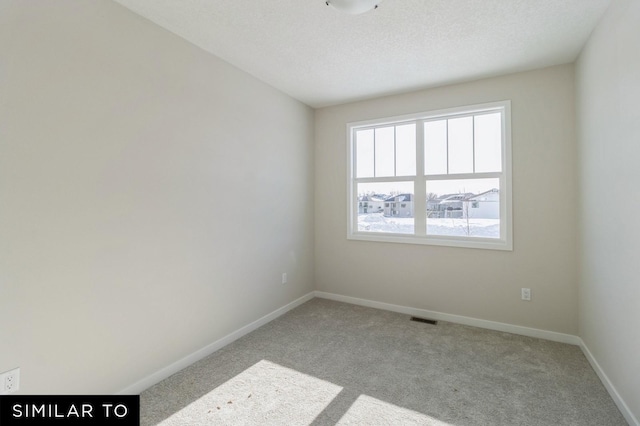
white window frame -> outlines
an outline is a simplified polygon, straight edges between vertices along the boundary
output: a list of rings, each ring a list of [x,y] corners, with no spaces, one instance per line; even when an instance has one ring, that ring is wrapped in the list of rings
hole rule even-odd
[[[348,219],[347,239],[352,240],[416,244],[513,251],[512,207],[512,165],[511,142],[511,101],[494,102],[378,119],[347,123],[347,209]],[[436,119],[455,118],[499,111],[502,115],[502,172],[437,175],[425,175],[424,160],[424,140],[423,136],[424,122]],[[500,238],[490,238],[432,235],[426,235],[426,208],[418,208],[422,205],[426,206],[426,180],[465,179],[478,179],[480,178],[498,178],[500,183]],[[361,178],[356,178],[356,157],[355,153],[356,131],[388,125],[412,124],[416,122],[416,176]],[[357,184],[371,182],[394,182],[392,181],[414,182],[414,234],[400,234],[381,232],[358,231],[358,203]]]

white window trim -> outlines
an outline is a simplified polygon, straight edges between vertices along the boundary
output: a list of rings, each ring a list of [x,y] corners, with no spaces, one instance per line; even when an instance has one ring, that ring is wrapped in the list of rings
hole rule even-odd
[[[512,251],[513,247],[512,190],[512,155],[511,132],[511,101],[502,101],[473,105],[378,119],[347,123],[347,239],[353,240],[415,244]],[[357,192],[354,187],[356,182],[355,171],[356,158],[354,154],[355,132],[367,127],[398,124],[403,122],[417,122],[418,137],[416,141],[416,148],[418,164],[423,166],[417,168],[415,177],[411,176],[380,178],[370,178],[371,182],[414,181],[414,194],[418,194],[418,190],[426,193],[425,180],[491,177],[500,176],[500,239],[473,237],[443,236],[426,236],[426,211],[422,213],[423,209],[415,207],[415,235],[387,233],[362,232],[357,230],[358,208]],[[424,175],[424,147],[423,140],[420,136],[423,130],[422,122],[454,115],[462,116],[498,110],[503,111],[502,127],[502,172],[496,173],[454,174],[437,177]],[[359,183],[370,179],[359,178]]]

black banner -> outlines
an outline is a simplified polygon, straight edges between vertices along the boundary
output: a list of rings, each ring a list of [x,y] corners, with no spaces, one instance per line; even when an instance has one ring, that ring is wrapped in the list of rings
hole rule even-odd
[[[88,426],[108,425],[113,426],[140,426],[140,402],[139,395],[114,396],[110,395],[39,395],[37,396],[0,396],[0,425],[5,426],[65,426],[69,425]]]

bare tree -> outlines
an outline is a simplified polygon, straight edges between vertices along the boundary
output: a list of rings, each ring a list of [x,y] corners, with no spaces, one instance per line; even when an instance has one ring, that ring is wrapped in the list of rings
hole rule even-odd
[[[463,216],[464,224],[463,223],[463,228],[467,236],[471,236],[470,217],[470,213],[469,209],[470,201],[466,200],[462,201]]]

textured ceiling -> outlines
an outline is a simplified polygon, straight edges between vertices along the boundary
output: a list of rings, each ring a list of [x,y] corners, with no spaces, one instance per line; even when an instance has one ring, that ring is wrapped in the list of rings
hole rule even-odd
[[[113,0],[312,107],[317,107],[553,65],[574,61],[588,37],[611,0],[384,0],[378,9],[356,16],[341,13],[325,4],[324,0]]]

